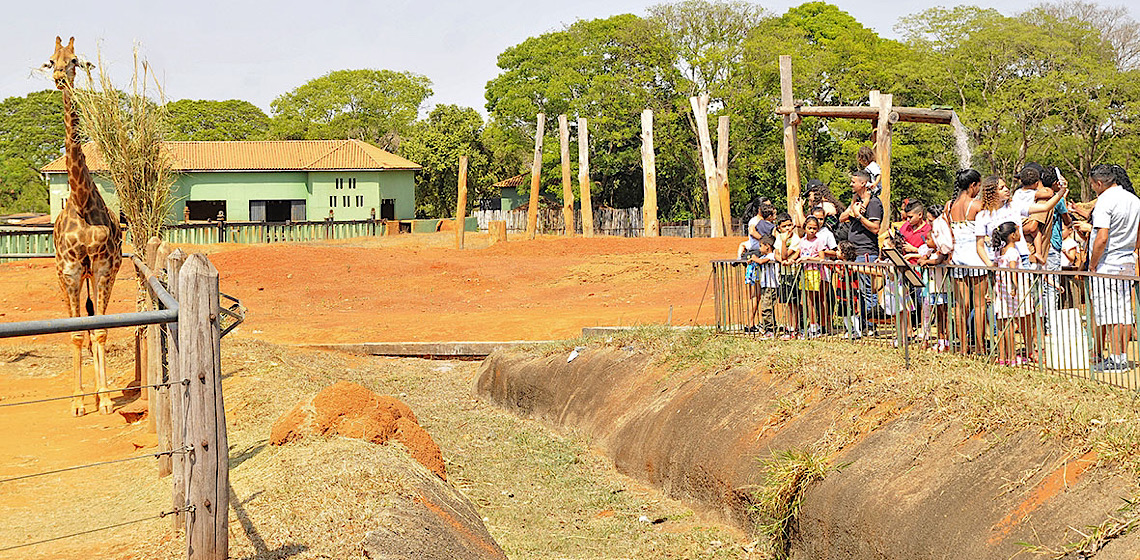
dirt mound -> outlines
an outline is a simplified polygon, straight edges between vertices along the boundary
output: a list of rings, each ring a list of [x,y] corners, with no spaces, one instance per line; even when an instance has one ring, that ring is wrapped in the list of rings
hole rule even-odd
[[[755,491],[765,480],[760,460],[780,450],[807,449],[829,440],[844,441],[829,459],[835,467],[808,489],[799,516],[800,540],[793,551],[797,558],[1008,558],[1025,551],[1026,543],[1043,550],[1061,550],[1081,537],[1070,527],[1108,526],[1119,508],[1136,492],[1136,480],[1130,475],[1094,467],[1095,454],[1078,455],[1042,435],[1041,425],[979,432],[960,421],[937,414],[948,405],[929,397],[904,407],[897,404],[898,395],[884,393],[884,401],[845,400],[840,390],[826,397],[818,380],[788,372],[798,359],[770,345],[766,364],[669,371],[656,364],[653,355],[632,348],[585,348],[568,364],[566,354],[499,352],[486,359],[475,389],[479,396],[517,414],[590,434],[623,473],[661,487],[668,495],[701,504],[748,531],[755,530]],[[1140,551],[1140,538],[1134,534],[1108,543],[1097,558],[1136,558]],[[827,376],[852,383],[859,377],[859,359],[842,359]]]
[[[394,398],[377,394],[357,384],[342,380],[300,403],[291,411],[277,420],[272,429],[270,443],[277,445],[300,439],[309,434],[330,436],[335,435],[363,439],[373,443],[382,444],[393,438],[405,445],[411,456],[442,479],[446,480],[446,471],[440,448],[419,424],[414,414],[406,404]]]

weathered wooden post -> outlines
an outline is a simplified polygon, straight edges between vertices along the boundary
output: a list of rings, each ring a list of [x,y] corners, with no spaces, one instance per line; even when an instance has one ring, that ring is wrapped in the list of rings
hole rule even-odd
[[[643,168],[643,186],[644,190],[643,211],[643,236],[650,237],[656,237],[660,235],[657,204],[654,143],[653,136],[653,115],[652,110],[646,108],[641,115],[642,135],[642,147],[641,152]]]
[[[218,272],[204,255],[194,254],[187,258],[179,273],[179,357],[182,374],[191,380],[188,389],[189,414],[186,440],[192,448],[187,467],[189,483],[188,495],[191,512],[187,534],[187,553],[189,560],[222,560],[228,557],[228,445],[221,385]]]
[[[883,229],[884,234],[888,229],[891,222],[890,204],[891,131],[893,107],[893,94],[882,94],[877,91],[872,92],[871,100],[878,109],[878,114],[876,130],[875,150],[876,160],[880,167],[880,182],[881,190],[880,197],[883,207],[884,215],[881,223],[888,227]],[[896,120],[899,116],[893,115]]]
[[[539,193],[541,186],[542,146],[544,132],[545,116],[543,113],[538,113],[535,140],[535,147],[532,167],[531,180],[531,188],[528,211],[527,232],[528,238],[532,239],[536,237],[538,215]]]
[[[457,249],[463,249],[464,245],[465,216],[467,201],[467,178],[468,156],[462,155],[459,160],[457,205],[456,216],[456,245]]]
[[[798,155],[797,135],[796,130],[801,117],[793,112],[783,116],[783,143],[785,151],[785,159],[787,202],[791,206],[793,199],[800,197],[800,173]],[[781,90],[781,106],[790,108],[794,106],[790,55],[780,55],[779,60],[779,66]]]
[[[593,211],[590,188],[589,167],[589,157],[588,126],[586,118],[578,118],[579,178],[581,212],[583,237],[594,237]]]
[[[491,236],[491,244],[507,241],[507,233],[506,222],[501,220],[493,220],[488,222],[488,231]]]
[[[717,169],[718,184],[724,227],[725,236],[731,235],[732,229],[732,221],[730,201],[730,194],[728,186],[727,170],[728,160],[729,122],[729,117],[725,115],[718,118],[718,136]]]
[[[563,207],[562,211],[564,223],[564,235],[573,236],[575,231],[574,208],[573,210],[574,199],[571,176],[571,168],[569,150],[569,131],[567,115],[563,114],[558,116],[560,143],[560,154],[562,177]]]
[[[720,189],[716,173],[716,167],[707,119],[708,94],[703,94],[698,97],[691,97],[690,102],[693,111],[698,133],[699,148],[701,153],[707,191],[709,200],[711,237],[720,237],[724,235],[723,227],[722,206],[720,202]]]
[[[167,354],[168,378],[173,384],[169,387],[171,424],[170,431],[170,449],[179,450],[186,445],[187,386],[181,384],[184,378],[179,359],[179,330],[177,321],[165,325],[167,332]],[[186,505],[186,471],[187,453],[176,453],[171,457],[172,489],[172,501],[175,511]],[[180,270],[187,256],[181,249],[177,249],[167,257],[165,265],[168,281],[168,290],[175,299],[179,299],[178,283]],[[185,527],[185,515],[180,512],[173,516],[173,529],[181,529]]]

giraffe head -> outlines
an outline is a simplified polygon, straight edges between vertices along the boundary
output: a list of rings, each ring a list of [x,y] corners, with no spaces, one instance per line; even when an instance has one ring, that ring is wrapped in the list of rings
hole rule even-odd
[[[48,62],[43,65],[44,69],[51,70],[56,87],[61,90],[71,86],[74,82],[75,72],[78,67],[93,68],[93,63],[82,61],[74,52],[74,37],[71,37],[67,46],[63,45],[61,38],[57,35],[55,50]]]

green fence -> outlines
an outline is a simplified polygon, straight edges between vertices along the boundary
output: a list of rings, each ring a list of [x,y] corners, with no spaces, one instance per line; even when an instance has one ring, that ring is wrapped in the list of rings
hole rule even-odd
[[[434,232],[438,230],[441,220],[437,219],[386,221],[377,220],[276,223],[250,222],[225,222],[169,225],[164,228],[164,239],[175,244],[194,244],[233,243],[246,244],[289,243],[382,236],[390,231],[420,233]],[[48,254],[54,252],[51,228],[0,232],[0,260],[5,260],[2,255],[19,254]],[[473,232],[478,231],[478,220],[474,217],[468,217],[465,221],[465,230]],[[130,233],[126,232],[126,241],[131,244]]]

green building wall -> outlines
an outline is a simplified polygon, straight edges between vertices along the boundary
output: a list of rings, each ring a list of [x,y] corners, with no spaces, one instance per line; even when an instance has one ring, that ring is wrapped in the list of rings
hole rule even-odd
[[[383,199],[394,199],[395,219],[407,220],[414,218],[414,170],[388,170],[379,171],[307,172],[303,171],[257,172],[195,172],[178,174],[174,188],[175,201],[169,219],[171,223],[183,221],[185,201],[226,200],[226,218],[230,221],[249,221],[251,200],[305,200],[306,220],[315,221],[327,218],[331,208],[335,220],[367,220],[375,207],[377,218],[381,217],[380,205]],[[52,221],[60,212],[68,189],[66,173],[50,173],[48,177]],[[96,175],[95,180],[104,199],[113,211],[119,211],[119,201],[113,185]],[[336,196],[336,207],[330,206],[330,197]],[[336,187],[338,178],[343,180],[341,189]],[[355,186],[351,188],[349,179],[355,179]]]

